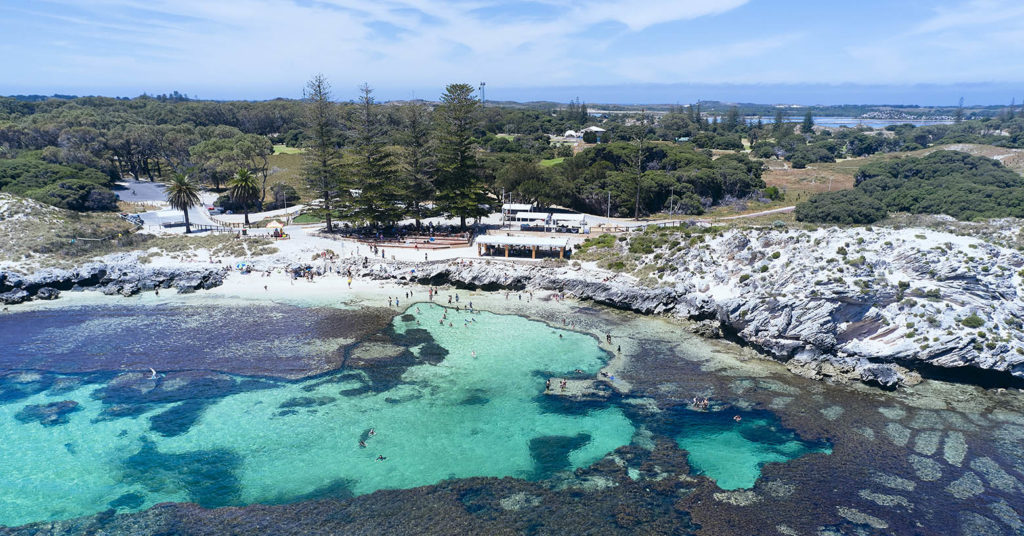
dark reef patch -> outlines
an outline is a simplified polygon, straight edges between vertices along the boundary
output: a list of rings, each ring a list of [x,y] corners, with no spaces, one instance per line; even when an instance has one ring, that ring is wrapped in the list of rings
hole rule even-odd
[[[279,504],[288,504],[298,502],[329,499],[340,500],[349,499],[355,496],[352,489],[356,482],[348,479],[337,479],[319,488],[317,488],[307,493],[296,495],[284,495],[261,501],[260,504],[274,505]]]
[[[394,312],[381,308],[351,310],[294,307],[280,304],[236,306],[210,304],[200,308],[170,305],[145,307],[131,305],[67,307],[56,310],[33,310],[4,315],[4,329],[0,329],[0,370],[34,370],[67,373],[134,370],[147,375],[151,366],[160,370],[200,369],[240,375],[295,379],[305,378],[342,368],[343,352],[333,349],[312,352],[304,342],[337,338],[359,340],[390,325]],[[244,351],[224,352],[225,344],[237,344]],[[79,329],[88,324],[90,329]]]
[[[36,422],[44,426],[54,426],[68,423],[68,415],[80,409],[78,402],[71,400],[65,400],[46,404],[30,405],[26,406],[15,415],[15,418],[22,423],[27,423]]]
[[[335,402],[338,399],[328,396],[322,396],[318,397],[297,397],[288,399],[284,401],[279,405],[279,409],[298,408],[306,408],[322,406]]]
[[[448,350],[434,342],[429,342],[420,347],[419,354],[420,359],[432,365],[436,365],[442,362],[449,354]]]
[[[0,403],[20,400],[44,391],[50,388],[54,380],[51,375],[32,372],[26,372],[14,371],[4,372],[0,371]]]
[[[586,445],[592,439],[589,434],[582,433],[574,436],[544,436],[532,438],[529,445],[531,456],[535,463],[535,473],[540,478],[547,477],[558,471],[569,469],[571,465],[569,458],[570,453]]]
[[[207,508],[239,504],[240,484],[236,472],[241,467],[242,459],[232,451],[223,449],[190,451],[178,454],[170,454],[159,452],[151,440],[143,437],[143,444],[139,451],[125,459],[123,466],[123,477],[126,482],[138,484],[151,491],[184,491],[192,502]]]
[[[150,429],[166,437],[172,437],[186,433],[199,419],[206,407],[210,404],[210,400],[200,399],[183,401],[150,418]]]
[[[109,502],[108,504],[109,508],[118,509],[122,508],[127,509],[138,509],[144,502],[144,496],[137,493],[126,493],[114,500]]]
[[[458,403],[461,405],[467,406],[478,405],[484,405],[490,402],[490,399],[486,397],[479,393],[473,393]]]

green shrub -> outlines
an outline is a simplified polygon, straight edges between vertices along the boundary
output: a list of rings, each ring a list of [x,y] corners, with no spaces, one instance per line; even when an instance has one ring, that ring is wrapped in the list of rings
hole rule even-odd
[[[752,276],[749,274],[742,274],[739,279],[739,282],[742,283],[746,282]]]
[[[807,201],[796,204],[795,215],[797,221],[806,222],[848,224],[863,224],[876,222],[884,218],[887,214],[885,206],[878,201],[869,197],[857,189],[818,194]]]
[[[974,313],[967,317],[960,320],[960,323],[964,326],[970,328],[977,328],[983,326],[985,323],[985,321]]]

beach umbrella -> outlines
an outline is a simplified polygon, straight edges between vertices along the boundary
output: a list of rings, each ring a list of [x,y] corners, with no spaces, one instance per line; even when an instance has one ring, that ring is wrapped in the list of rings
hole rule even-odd
[[[284,228],[284,224],[279,221],[275,220],[267,224],[266,228]]]

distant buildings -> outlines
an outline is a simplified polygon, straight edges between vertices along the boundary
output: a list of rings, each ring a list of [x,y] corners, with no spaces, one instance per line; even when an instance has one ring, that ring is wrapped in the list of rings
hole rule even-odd
[[[590,132],[595,134],[596,138],[599,143],[601,137],[607,130],[596,126],[590,126],[578,131],[574,130],[567,130],[563,136],[567,138],[573,138],[582,139],[586,133]]]

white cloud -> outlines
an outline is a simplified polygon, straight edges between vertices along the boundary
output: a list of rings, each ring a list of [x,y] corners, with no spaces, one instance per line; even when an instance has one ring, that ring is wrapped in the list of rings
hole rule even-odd
[[[975,26],[984,26],[1002,23],[1024,17],[1024,5],[1018,1],[996,0],[972,0],[966,3],[953,7],[938,7],[935,11],[935,15],[915,26],[911,33],[916,34],[931,33],[953,29]]]
[[[8,67],[8,78],[52,88],[66,88],[70,82],[100,93],[106,87],[136,87],[149,92],[173,90],[237,96],[299,96],[304,81],[317,71],[329,76],[340,99],[356,97],[356,86],[364,81],[406,97],[408,88],[432,88],[439,93],[444,82],[486,80],[489,88],[684,82],[707,83],[917,83],[1024,79],[1024,7],[1019,0],[960,0],[907,20],[904,33],[869,28],[832,33],[810,13],[783,10],[788,25],[733,26],[727,14],[748,2],[739,0],[528,0],[549,7],[550,17],[484,16],[474,10],[504,9],[515,0],[90,0],[50,0],[32,4],[25,22],[40,30],[40,39],[0,40],[5,56],[21,63]],[[679,24],[679,39],[664,30],[666,21]],[[689,30],[712,29],[688,39]],[[400,28],[394,36],[379,37],[390,28]],[[800,33],[786,33],[785,28],[800,28]]]
[[[724,12],[745,4],[746,0],[594,0],[575,3],[554,18],[539,22],[512,17],[507,20],[486,19],[471,14],[471,10],[505,4],[498,0],[445,1],[441,0],[386,0],[375,2],[342,0],[290,3],[268,0],[94,0],[85,7],[77,0],[54,0],[77,12],[88,8],[95,16],[87,18],[45,13],[52,23],[67,26],[71,37],[84,41],[106,41],[118,35],[129,36],[123,54],[115,54],[118,69],[130,68],[127,74],[174,87],[175,77],[198,77],[212,85],[231,83],[258,84],[260,75],[299,81],[320,70],[335,80],[339,95],[348,95],[347,85],[368,79],[373,84],[400,84],[415,80],[434,85],[449,80],[485,79],[503,85],[556,84],[578,79],[581,74],[566,68],[579,65],[577,41],[567,37],[567,29],[582,29],[597,23],[615,23],[636,32],[658,23],[690,19]],[[80,76],[82,61],[97,69],[109,54],[85,52],[86,57],[59,57],[53,72],[58,77],[61,67]],[[375,40],[368,24],[382,22],[404,29],[391,39]],[[162,57],[160,62],[125,65],[123,55],[145,58]],[[542,0],[564,9],[565,4]],[[164,16],[137,15],[155,12]]]

